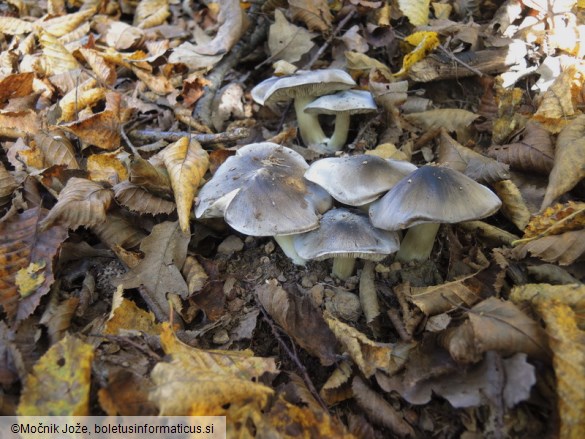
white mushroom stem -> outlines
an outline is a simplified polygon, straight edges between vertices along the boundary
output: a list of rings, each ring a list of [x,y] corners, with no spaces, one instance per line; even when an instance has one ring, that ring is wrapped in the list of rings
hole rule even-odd
[[[403,262],[427,260],[430,256],[434,244],[435,238],[440,226],[440,223],[423,223],[409,228],[404,238],[401,243],[400,248],[396,255],[396,260]]]
[[[315,98],[312,96],[303,96],[301,97],[296,97],[294,101],[294,105],[301,137],[306,146],[317,145],[321,145],[327,143],[329,139],[328,138],[323,131],[316,114],[304,113],[304,107]]]
[[[307,260],[298,255],[298,254],[294,247],[293,240],[293,235],[275,235],[274,239],[280,247],[287,257],[288,257],[292,260],[294,264],[304,266],[306,265]]]
[[[334,131],[332,136],[327,143],[327,149],[333,151],[338,151],[342,149],[345,144],[347,140],[350,124],[350,112],[341,112],[336,115]]]
[[[332,274],[341,280],[345,280],[353,274],[355,266],[356,259],[353,257],[347,257],[339,256],[334,258],[333,263]]]

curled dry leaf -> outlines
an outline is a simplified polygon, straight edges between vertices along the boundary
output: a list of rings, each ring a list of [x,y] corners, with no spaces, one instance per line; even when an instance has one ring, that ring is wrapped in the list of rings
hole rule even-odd
[[[109,189],[105,189],[101,184],[85,179],[73,177],[67,183],[59,195],[57,203],[51,210],[47,216],[41,223],[41,228],[46,229],[56,223],[61,224],[66,227],[74,230],[81,226],[86,226],[88,227],[103,223],[106,218],[106,212],[110,205],[113,199],[113,192]]]
[[[58,122],[68,122],[74,120],[79,112],[88,107],[90,107],[96,104],[104,98],[106,94],[106,88],[96,87],[97,83],[95,79],[91,78],[79,84],[73,78],[75,85],[59,101],[59,106],[61,109],[61,115]]]
[[[68,335],[59,342],[54,345],[39,359],[26,379],[17,410],[18,416],[89,416],[89,409],[91,374],[91,366],[94,354],[92,345],[85,343],[73,336]]]
[[[89,21],[90,18],[96,13],[96,9],[91,7],[73,13],[69,13],[65,15],[49,18],[41,19],[34,24],[41,30],[57,38],[62,37],[72,32],[84,23]]]
[[[0,19],[0,32],[10,35],[15,35],[28,34],[33,32],[33,23],[27,21],[12,17],[6,17],[2,16]]]
[[[99,81],[104,84],[111,86],[113,86],[117,78],[116,69],[114,65],[105,59],[98,51],[92,49],[80,48],[79,52],[89,65]]]
[[[132,225],[124,216],[119,213],[114,211],[109,213],[106,218],[105,222],[91,227],[92,232],[96,234],[102,242],[110,248],[114,248],[114,246],[119,246],[125,249],[130,249],[138,246],[146,235],[143,231]]]
[[[538,323],[532,320],[513,304],[509,302],[504,302],[492,297],[481,302],[473,307],[467,314],[468,320],[458,327],[446,330],[441,336],[441,343],[456,361],[462,363],[468,363],[477,362],[485,352],[492,350],[505,354],[513,354],[521,351],[536,358],[547,358],[550,352],[547,343],[546,335]]]
[[[191,295],[194,293],[201,291],[207,281],[208,276],[205,270],[202,265],[198,262],[196,258],[192,256],[187,256],[184,264],[181,270],[187,282],[188,286],[189,294]]]
[[[318,357],[321,363],[326,366],[333,364],[336,358],[337,340],[325,322],[319,310],[315,308],[308,297],[300,297],[287,292],[273,279],[256,288],[256,295],[259,302],[270,316],[276,321],[291,338],[310,354]]]
[[[326,0],[289,0],[289,10],[294,21],[298,20],[304,22],[309,30],[314,31],[327,32],[331,29],[331,25],[333,18],[329,9],[329,6]]]
[[[137,47],[144,40],[144,31],[138,28],[119,21],[109,21],[104,24],[105,29],[101,33],[103,38],[108,46],[120,51],[129,50]]]
[[[511,178],[507,166],[481,154],[477,153],[470,149],[465,147],[453,139],[444,128],[442,128],[440,138],[438,152],[438,162],[444,165],[457,170],[463,173],[469,177],[481,183],[492,184],[499,181]]]
[[[522,139],[510,144],[502,145],[493,145],[488,149],[487,154],[498,161],[509,164],[511,168],[523,171],[535,172],[548,175],[553,168],[554,160],[554,150],[550,134],[542,125],[534,121],[529,121],[526,125]]]
[[[86,165],[89,173],[89,178],[93,181],[102,181],[114,185],[121,181],[128,180],[128,172],[125,165],[122,162],[119,157],[121,150],[117,150],[109,153],[93,154],[88,157]]]
[[[407,121],[424,130],[430,130],[443,128],[450,132],[456,131],[458,135],[457,139],[465,138],[468,128],[479,116],[469,111],[458,109],[437,109],[423,112],[404,115],[404,117]]]
[[[567,124],[559,134],[557,140],[556,145],[554,166],[549,176],[549,182],[541,208],[542,209],[548,206],[557,198],[571,189],[585,177],[585,115],[580,115]]]
[[[415,437],[414,429],[410,426],[399,412],[379,394],[374,391],[368,386],[364,382],[359,376],[355,376],[352,382],[352,388],[354,396],[358,404],[365,412],[367,417],[374,422],[391,430],[393,434],[399,437]]]
[[[176,208],[175,203],[150,193],[145,189],[128,181],[122,181],[113,187],[116,199],[120,204],[135,212],[144,213],[155,215],[162,214],[171,214]]]
[[[8,172],[2,163],[0,161],[0,207],[7,203],[10,199],[13,192],[18,186],[18,185],[12,174]]]
[[[372,69],[376,69],[380,71],[380,75],[384,78],[389,78],[393,76],[388,66],[381,62],[362,53],[351,51],[346,51],[345,55],[347,62],[347,68],[354,78],[363,74],[369,75]]]
[[[245,32],[248,25],[247,18],[241,8],[239,0],[218,0],[220,11],[218,16],[219,30],[213,39],[208,43],[196,46],[195,50],[198,54],[211,56],[224,54],[231,49]]]
[[[39,42],[41,45],[43,50],[44,68],[45,74],[48,76],[63,73],[80,68],[80,65],[76,59],[56,37],[48,33],[42,32],[39,38]]]
[[[159,155],[163,160],[169,174],[176,204],[180,224],[183,232],[188,233],[190,228],[189,223],[189,219],[196,192],[209,166],[209,158],[207,153],[196,140],[184,137],[160,151]]]
[[[141,241],[140,249],[146,257],[122,277],[117,280],[117,285],[123,285],[124,289],[144,287],[143,299],[147,302],[150,309],[158,318],[169,317],[169,306],[166,295],[170,293],[179,295],[183,298],[188,297],[188,287],[180,271],[185,261],[189,239],[189,236],[182,233],[177,222],[165,222],[154,226],[150,235]]]
[[[356,329],[330,316],[326,316],[326,321],[345,351],[349,354],[353,361],[364,375],[369,378],[379,370],[383,371],[389,374],[395,373],[402,368],[406,359],[406,354],[412,345],[394,345],[375,342],[369,339],[362,333]]]
[[[559,235],[546,236],[526,242],[521,243],[514,248],[513,254],[518,259],[524,258],[528,253],[545,261],[562,265],[570,265],[582,256],[585,252],[585,229],[566,232]]]
[[[25,138],[30,135],[38,133],[41,127],[40,120],[35,110],[28,110],[27,111],[9,112],[0,112],[0,136],[12,138]]]
[[[408,81],[396,81],[389,72],[374,67],[370,70],[369,79],[369,88],[376,102],[381,105],[384,109],[392,114],[397,114],[397,108],[407,100]]]
[[[303,55],[311,50],[315,45],[311,40],[316,37],[316,34],[312,33],[305,29],[290,23],[286,19],[283,13],[279,10],[275,10],[275,23],[270,26],[269,33],[268,44],[270,51],[271,59],[275,60],[284,60],[288,62],[293,63],[300,60]]]
[[[59,130],[38,133],[34,138],[34,144],[42,153],[43,157],[44,167],[48,167],[54,165],[65,165],[69,169],[79,169],[80,167],[77,161],[74,148],[68,138]]]
[[[141,29],[149,28],[163,24],[170,15],[169,4],[169,0],[141,0],[136,7],[133,24]]]
[[[529,222],[531,214],[527,207],[517,186],[510,180],[503,180],[495,183],[494,186],[495,192],[502,201],[501,213],[511,221],[519,230],[523,230]]]
[[[29,95],[33,92],[33,81],[35,78],[35,74],[31,72],[12,74],[5,77],[0,80],[0,103],[3,104],[10,99],[21,97],[25,97]]]
[[[39,208],[34,208],[14,215],[0,224],[0,265],[4,268],[0,269],[0,302],[6,314],[10,320],[15,319],[19,321],[27,317],[34,312],[40,301],[41,297],[47,293],[54,280],[53,265],[53,260],[62,243],[67,237],[67,230],[58,226],[45,231],[39,231],[38,224],[46,215],[46,211]],[[32,292],[23,299],[19,293],[16,278],[19,269],[29,267],[32,263],[42,267],[43,282]]]
[[[149,161],[145,160],[138,156],[132,156],[129,165],[129,180],[134,184],[141,187],[158,196],[165,198],[170,198],[172,194],[171,182],[166,168],[154,164]]]
[[[320,390],[319,394],[328,405],[333,405],[344,400],[351,398],[352,394],[350,384],[350,380],[353,374],[352,369],[352,365],[350,361],[341,361]]]

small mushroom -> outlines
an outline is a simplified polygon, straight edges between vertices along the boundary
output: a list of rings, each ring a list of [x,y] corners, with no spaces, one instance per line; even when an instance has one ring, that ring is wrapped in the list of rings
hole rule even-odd
[[[338,91],[349,89],[357,84],[349,74],[342,70],[336,69],[323,69],[325,70],[304,71],[300,70],[289,76],[267,78],[252,89],[252,97],[254,101],[262,105],[271,102],[285,101],[289,99],[294,99],[294,105],[300,133],[304,143],[308,146],[325,144],[328,140],[319,123],[318,116],[314,114],[308,114],[303,111],[306,105],[317,97]]]
[[[306,232],[319,227],[319,215],[331,207],[332,199],[323,189],[303,178],[308,165],[300,155],[291,149],[268,142],[247,145],[239,149],[234,156],[228,158],[217,170],[212,178],[204,185],[199,193],[195,214],[197,218],[223,216],[226,222],[234,229],[242,233],[253,236],[273,236],[283,250],[296,264],[304,265],[305,261],[296,255],[290,235]]]
[[[361,90],[346,90],[341,92],[330,95],[322,96],[309,103],[304,109],[304,113],[335,115],[335,125],[333,134],[320,149],[324,152],[331,153],[339,150],[344,146],[347,139],[350,125],[350,116],[354,114],[360,114],[377,111],[377,106],[370,92]]]
[[[483,218],[493,214],[501,207],[501,201],[492,191],[461,173],[452,169],[438,166],[426,165],[418,169],[403,179],[386,194],[370,206],[369,214],[372,222],[376,227],[387,230],[409,229],[396,256],[398,261],[424,260],[429,258],[440,223],[455,223]]]
[[[341,203],[352,206],[362,206],[375,200],[385,192],[389,190],[403,178],[418,168],[409,162],[394,160],[386,160],[376,156],[363,154],[343,157],[336,157],[324,158],[313,162],[305,174],[305,178],[321,186],[334,198]]]
[[[322,216],[319,229],[293,236],[294,245],[297,252],[302,258],[320,260],[334,257],[332,274],[340,279],[345,280],[353,274],[356,258],[378,261],[399,249],[399,239],[397,233],[378,229],[373,226],[366,215],[356,209],[336,208],[327,212]]]

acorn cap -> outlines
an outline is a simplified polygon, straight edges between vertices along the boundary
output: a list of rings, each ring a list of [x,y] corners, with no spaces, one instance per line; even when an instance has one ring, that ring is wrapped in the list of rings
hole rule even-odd
[[[418,168],[409,162],[393,160],[388,160],[372,155],[355,155],[353,156],[324,158],[316,161],[311,165],[305,174],[305,178],[319,185],[329,192],[333,198],[342,203],[353,206],[360,206],[376,200],[381,194],[389,190],[403,178]]]
[[[375,226],[387,230],[396,230],[408,228],[422,223],[455,223],[483,218],[495,213],[501,207],[501,200],[489,189],[459,172],[449,168],[437,166],[426,165],[421,167],[403,179],[381,198],[372,204],[369,211],[370,219]]]
[[[323,190],[303,177],[308,165],[300,155],[291,149],[268,142],[247,145],[239,149],[235,155],[227,159],[218,169],[211,180],[205,184],[199,193],[197,206],[195,212],[197,218],[206,217],[208,211],[215,209],[219,205],[224,204],[224,218],[231,227],[244,234],[255,236],[267,236],[293,234],[308,231],[318,227],[319,213],[331,205],[331,200]],[[232,198],[226,201],[226,197]]]
[[[377,106],[370,92],[361,90],[346,90],[334,94],[322,96],[305,106],[304,111],[305,113],[336,115],[343,112],[351,114],[365,113],[377,111]]]
[[[366,215],[356,209],[336,208],[325,213],[321,219],[319,228],[312,231],[294,236],[294,245],[297,252],[302,258],[319,260],[334,257],[353,257],[377,261],[381,260],[389,254],[396,252],[399,248],[399,239],[397,233],[375,228],[371,223]]]

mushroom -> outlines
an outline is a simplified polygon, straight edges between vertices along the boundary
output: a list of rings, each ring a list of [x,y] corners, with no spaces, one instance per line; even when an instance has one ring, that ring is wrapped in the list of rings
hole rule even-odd
[[[326,95],[316,99],[305,106],[304,112],[311,114],[324,114],[336,116],[333,135],[327,141],[324,146],[320,147],[324,152],[330,153],[340,150],[345,144],[348,135],[350,124],[350,115],[359,114],[377,111],[377,106],[370,92],[361,90],[346,90],[341,92],[330,95]]]
[[[305,106],[316,97],[342,90],[346,90],[356,85],[355,81],[345,71],[337,69],[323,69],[325,70],[304,71],[300,70],[289,76],[268,78],[260,83],[251,90],[253,100],[262,105],[271,102],[276,102],[294,99],[294,105],[301,137],[307,146],[324,145],[328,140],[319,123],[317,115],[303,112]]]
[[[352,206],[361,206],[376,200],[380,195],[389,190],[403,178],[418,168],[409,162],[394,160],[386,160],[380,157],[365,154],[342,157],[332,157],[314,161],[305,174],[305,178],[323,187],[334,198],[341,203]]]
[[[245,234],[255,236],[273,236],[285,253],[297,264],[302,265],[306,262],[295,253],[290,235],[309,231],[319,227],[319,215],[331,207],[332,199],[323,189],[303,178],[308,165],[300,155],[291,149],[268,142],[249,144],[239,149],[234,156],[228,158],[217,170],[212,178],[204,185],[199,193],[195,214],[199,218],[223,216],[226,222],[234,229]]]
[[[403,179],[381,198],[370,205],[369,215],[374,226],[387,230],[409,229],[395,258],[401,261],[424,260],[429,258],[440,223],[454,223],[483,218],[493,214],[501,207],[501,201],[492,191],[461,173],[450,168],[428,165],[421,167]]]
[[[322,215],[319,229],[293,236],[295,250],[303,259],[315,259],[320,260],[334,257],[332,274],[340,279],[344,280],[353,274],[356,258],[379,261],[399,249],[399,240],[397,232],[391,232],[375,228],[368,219],[367,215],[355,209],[335,208]]]

